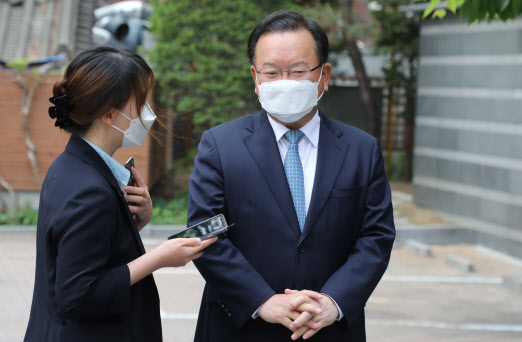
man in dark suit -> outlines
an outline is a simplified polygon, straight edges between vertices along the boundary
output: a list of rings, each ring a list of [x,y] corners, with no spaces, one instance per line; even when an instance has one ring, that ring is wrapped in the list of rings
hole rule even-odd
[[[274,12],[258,24],[251,34],[248,43],[248,52],[252,65],[251,70],[262,111],[210,129],[203,134],[190,183],[188,222],[189,226],[222,212],[235,226],[229,230],[229,238],[218,241],[195,263],[206,281],[196,333],[195,341],[287,341],[301,337],[318,341],[365,341],[364,306],[387,267],[395,234],[389,185],[385,175],[381,150],[375,138],[357,129],[330,119],[318,110],[317,102],[328,88],[332,67],[327,61],[329,40],[318,24],[294,12]]]

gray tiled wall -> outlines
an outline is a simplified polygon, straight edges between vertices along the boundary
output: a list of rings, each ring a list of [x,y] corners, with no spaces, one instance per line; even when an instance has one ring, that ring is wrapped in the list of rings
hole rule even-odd
[[[416,146],[414,162],[414,202],[420,206],[481,220],[522,232],[522,139],[522,18],[505,23],[495,22],[491,25],[467,26],[466,22],[456,17],[449,17],[443,20],[424,21],[421,33],[420,47],[419,92],[417,105]],[[466,160],[459,160],[455,155],[464,156]],[[456,120],[460,120],[453,126],[447,126]],[[496,165],[494,161],[499,159],[503,162]],[[475,88],[481,96],[474,94]]]

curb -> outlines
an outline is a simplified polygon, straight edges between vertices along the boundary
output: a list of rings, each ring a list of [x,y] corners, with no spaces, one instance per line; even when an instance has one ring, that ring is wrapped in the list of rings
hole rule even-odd
[[[522,241],[501,235],[463,227],[434,225],[410,225],[408,226],[396,227],[396,234],[395,244],[400,245],[404,245],[407,240],[414,240],[429,245],[440,245],[467,244],[480,245],[501,253],[503,253],[517,259],[522,260]]]
[[[0,225],[0,233],[8,233],[19,234],[28,233],[32,234],[36,233],[36,226],[32,225]]]
[[[405,243],[406,248],[407,248],[412,251],[421,256],[426,257],[432,257],[433,255],[432,249],[427,245],[418,241],[410,239],[407,239]]]
[[[468,272],[473,272],[475,271],[475,267],[473,263],[470,260],[466,259],[454,254],[449,254],[447,255],[446,256],[446,264],[451,267],[452,267]]]
[[[145,237],[160,237],[165,238],[181,231],[187,228],[185,225],[152,225],[148,224],[140,232],[140,236]]]
[[[520,276],[505,276],[503,279],[503,283],[508,287],[514,290],[522,291],[522,275],[518,275]]]
[[[183,230],[186,229],[186,225],[147,225],[140,231],[140,235],[144,237],[167,237]],[[0,233],[7,234],[36,234],[36,226],[32,225],[0,225]]]

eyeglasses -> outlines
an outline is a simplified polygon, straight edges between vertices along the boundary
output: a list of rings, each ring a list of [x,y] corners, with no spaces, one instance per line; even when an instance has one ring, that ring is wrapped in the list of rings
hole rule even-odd
[[[287,70],[282,70],[281,68],[273,67],[266,67],[259,70],[258,71],[256,67],[256,72],[266,79],[273,80],[278,80],[282,79],[283,72],[287,72],[289,76],[289,79],[294,80],[308,80],[311,74],[311,72],[319,68],[323,64],[320,64],[312,69],[306,66],[299,66],[290,68]]]

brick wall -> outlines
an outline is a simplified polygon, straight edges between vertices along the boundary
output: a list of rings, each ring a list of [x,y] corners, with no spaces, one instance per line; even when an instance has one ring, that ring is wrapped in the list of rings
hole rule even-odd
[[[40,187],[33,174],[27,153],[22,126],[21,104],[23,97],[23,90],[15,83],[16,75],[13,71],[0,71],[0,135],[0,172],[16,191],[39,191]],[[36,157],[42,177],[42,181],[52,161],[64,150],[70,135],[53,126],[55,122],[48,117],[48,107],[51,105],[47,99],[52,95],[52,87],[62,76],[43,76],[40,86],[35,93],[29,117],[29,128],[33,141],[37,148]],[[148,185],[149,173],[149,140],[148,136],[142,147],[127,148],[118,150],[114,156],[122,165],[131,156],[135,157],[136,167]]]

